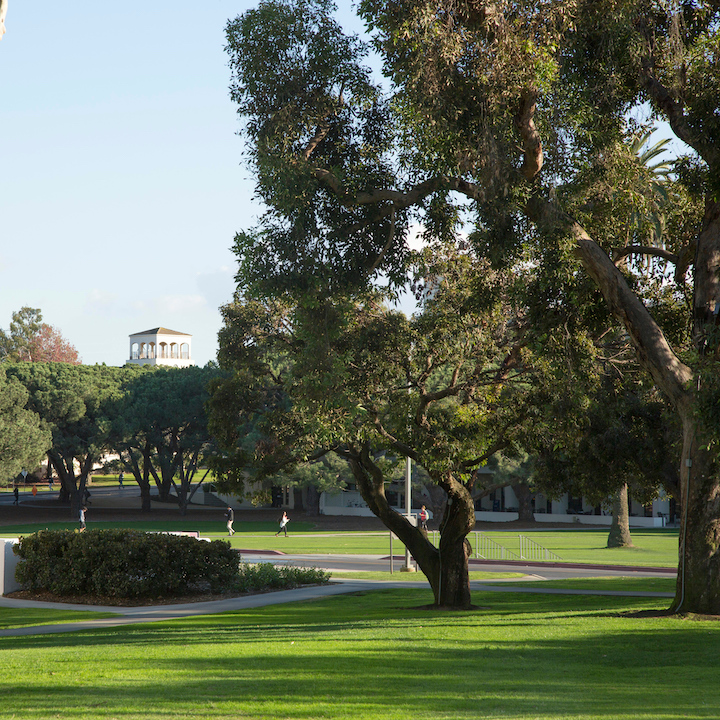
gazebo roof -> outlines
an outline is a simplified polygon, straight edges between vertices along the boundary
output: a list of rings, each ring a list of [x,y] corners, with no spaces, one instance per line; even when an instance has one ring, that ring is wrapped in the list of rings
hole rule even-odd
[[[131,334],[130,337],[142,335],[171,335],[186,336],[191,337],[191,335],[186,333],[179,332],[162,327],[157,327],[145,331]]]

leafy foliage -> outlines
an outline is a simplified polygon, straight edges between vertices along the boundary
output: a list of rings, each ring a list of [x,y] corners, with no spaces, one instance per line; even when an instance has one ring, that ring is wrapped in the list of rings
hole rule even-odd
[[[8,378],[4,367],[0,365],[0,477],[5,478],[16,476],[23,468],[34,468],[42,458],[49,447],[51,440],[49,431],[42,426],[40,418],[36,413],[26,407],[29,395],[21,383],[12,377]]]
[[[73,364],[80,364],[77,350],[62,336],[59,330],[43,322],[41,310],[25,306],[19,311],[13,312],[9,332],[0,331],[0,360],[40,362],[65,362]]]
[[[239,578],[237,553],[224,541],[205,542],[190,537],[119,529],[105,530],[92,529],[82,533],[67,531],[44,531],[22,538],[14,550],[21,559],[16,569],[16,578],[25,589],[46,590],[58,595],[94,595],[119,598],[148,598],[187,594],[199,591],[221,592],[234,588]]]

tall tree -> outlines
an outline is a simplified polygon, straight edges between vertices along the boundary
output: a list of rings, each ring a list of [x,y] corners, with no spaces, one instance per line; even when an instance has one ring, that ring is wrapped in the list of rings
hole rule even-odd
[[[0,360],[40,362],[65,362],[73,364],[80,364],[77,350],[63,337],[59,330],[43,322],[40,309],[25,306],[19,311],[13,312],[9,332],[0,330]]]
[[[381,268],[391,280],[401,274],[410,222],[416,217],[439,233],[463,213],[477,254],[489,257],[496,268],[513,268],[531,243],[542,258],[534,267],[547,274],[547,312],[569,297],[559,280],[582,275],[594,283],[611,312],[622,322],[639,360],[675,408],[682,426],[681,501],[683,505],[680,572],[674,609],[720,613],[720,478],[715,449],[715,429],[703,398],[715,391],[720,295],[720,126],[717,99],[720,95],[720,6],[715,2],[680,0],[673,2],[582,0],[573,3],[456,1],[363,0],[359,9],[373,35],[390,86],[391,102],[385,102],[362,69],[362,49],[333,23],[329,2],[288,2],[262,4],[228,25],[228,44],[234,76],[232,92],[246,121],[250,158],[257,176],[259,197],[271,207],[261,235],[245,236],[243,272],[268,288],[372,278]],[[669,246],[631,245],[616,230],[602,197],[592,196],[580,179],[590,168],[601,176],[626,131],[628,113],[646,110],[665,121],[690,152],[678,168],[678,189],[668,230]],[[651,314],[630,262],[619,268],[611,257],[616,250],[673,264],[678,291],[691,299],[686,317],[692,325],[690,354],[674,344],[661,315]]]
[[[18,311],[13,312],[9,332],[0,330],[0,354],[4,360],[14,361],[32,361],[31,345],[33,338],[37,335],[42,323],[42,314],[39,308],[32,308],[25,306]]]
[[[110,405],[120,392],[122,369],[103,366],[86,366],[63,363],[20,363],[6,365],[7,374],[21,383],[29,394],[28,407],[38,414],[52,434],[52,444],[47,458],[61,481],[61,499],[70,500],[72,517],[77,517],[90,472],[108,450],[111,422]]]
[[[348,461],[355,482],[372,512],[404,542],[428,578],[438,606],[465,608],[470,605],[467,534],[476,526],[472,494],[477,468],[512,439],[518,419],[512,408],[525,391],[525,366],[518,351],[519,333],[507,320],[497,279],[488,266],[459,252],[443,259],[428,250],[419,261],[418,276],[432,281],[425,291],[424,311],[411,319],[382,305],[382,295],[370,291],[348,297],[335,292],[321,298],[301,294],[295,299],[261,301],[247,296],[224,308],[225,325],[220,334],[220,363],[235,373],[214,390],[212,429],[226,452],[220,468],[239,480],[245,467],[255,465],[270,471],[320,456],[331,450]],[[434,547],[417,527],[390,506],[385,490],[388,474],[384,467],[386,455],[408,457],[423,467],[448,498],[440,525],[440,547]],[[253,448],[245,446],[245,432],[251,421],[263,431]],[[481,306],[470,288],[487,296]],[[284,360],[278,372],[278,357]]]

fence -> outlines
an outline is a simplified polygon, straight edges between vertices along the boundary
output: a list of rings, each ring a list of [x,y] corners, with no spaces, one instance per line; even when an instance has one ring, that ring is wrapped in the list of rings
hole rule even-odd
[[[500,544],[482,533],[475,531],[475,539],[473,557],[490,560],[519,560],[542,561],[561,561],[561,557],[526,536],[518,535],[519,543],[519,555]],[[437,547],[439,539],[437,530],[432,530],[432,543]]]
[[[537,561],[560,561],[561,559],[558,555],[547,549],[528,537],[519,535],[520,549],[520,555],[521,559]]]

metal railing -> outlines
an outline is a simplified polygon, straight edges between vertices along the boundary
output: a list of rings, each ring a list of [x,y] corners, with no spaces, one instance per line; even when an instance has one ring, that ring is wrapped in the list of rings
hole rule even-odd
[[[522,559],[518,555],[482,533],[475,532],[475,549],[474,556],[480,558],[490,560],[518,560]]]
[[[560,556],[542,546],[535,541],[526,536],[519,535],[520,551],[520,557],[525,560],[542,561],[561,561]]]
[[[519,560],[542,561],[562,561],[561,557],[526,536],[518,535],[519,543],[519,554],[509,549],[480,532],[474,531],[475,540],[472,557],[490,560]],[[428,533],[432,542],[438,548],[439,534],[437,530],[433,530]]]

